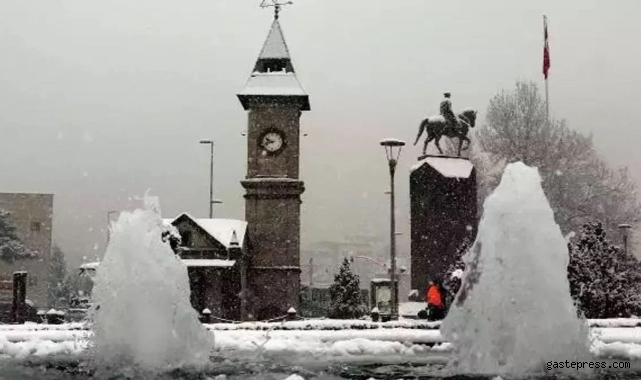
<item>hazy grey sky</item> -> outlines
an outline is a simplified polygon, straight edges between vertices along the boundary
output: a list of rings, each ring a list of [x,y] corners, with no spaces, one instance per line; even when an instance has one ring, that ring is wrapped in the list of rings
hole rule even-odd
[[[245,84],[272,22],[272,11],[259,9],[260,0],[37,0],[25,1],[1,0],[0,9],[0,191],[55,192],[55,237],[72,261],[84,255],[93,258],[104,250],[107,211],[133,207],[148,188],[159,197],[166,218],[185,211],[204,218],[208,213],[208,149],[197,142],[204,137],[216,139],[215,192],[226,204],[215,208],[216,216],[243,218],[243,190],[239,183],[245,174],[245,140],[246,116],[235,95]],[[309,134],[303,141],[301,175],[306,182],[303,207],[303,244],[365,232],[385,237],[388,226],[387,167],[379,140],[385,136],[413,140],[420,118],[436,113],[443,90],[452,91],[454,108],[471,106],[480,110],[481,119],[490,97],[502,88],[512,88],[516,79],[542,81],[542,13],[549,15],[551,58],[550,84],[551,112],[582,132],[593,132],[596,144],[612,164],[628,165],[641,184],[641,152],[637,147],[641,134],[641,93],[637,90],[641,77],[641,26],[638,22],[640,1],[538,0],[431,1],[299,0],[282,11],[281,22],[299,79],[310,95],[312,111],[304,114],[301,129]],[[421,147],[409,147],[402,156],[398,176],[400,230],[405,232],[400,246],[406,250],[409,229],[408,169],[415,161]]]

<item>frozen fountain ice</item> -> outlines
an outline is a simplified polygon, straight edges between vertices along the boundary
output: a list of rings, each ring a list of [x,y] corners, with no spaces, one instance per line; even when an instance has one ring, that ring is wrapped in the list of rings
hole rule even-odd
[[[95,357],[99,364],[122,366],[131,365],[146,371],[152,371],[207,363],[214,341],[214,336],[203,327],[189,301],[190,293],[187,270],[167,244],[161,241],[162,223],[157,198],[146,196],[144,200],[145,208],[130,212],[123,212],[113,227],[109,246],[96,276],[96,283],[93,293],[94,300],[99,306],[95,313],[93,326]]]
[[[474,245],[464,258],[466,268],[462,286],[441,329],[445,338],[454,344],[456,355],[456,371],[466,373],[523,375],[543,371],[547,361],[590,360],[588,348],[588,329],[584,321],[578,318],[576,309],[570,296],[567,275],[568,255],[567,244],[561,233],[542,189],[538,170],[517,162],[507,166],[499,186],[485,202],[483,216]]]

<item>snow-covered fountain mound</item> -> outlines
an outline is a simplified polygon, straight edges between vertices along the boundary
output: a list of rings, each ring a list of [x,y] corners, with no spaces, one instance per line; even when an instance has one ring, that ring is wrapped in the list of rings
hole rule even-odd
[[[214,335],[204,329],[189,301],[190,292],[187,270],[167,244],[161,240],[162,224],[157,198],[147,196],[144,200],[145,208],[130,212],[123,212],[112,228],[111,240],[97,274],[93,297],[98,306],[94,316],[94,357],[99,365],[120,367],[130,365],[145,371],[159,371],[186,366],[196,366],[207,363],[214,343]]]
[[[462,286],[441,330],[446,339],[454,344],[456,355],[456,372],[481,374],[506,374],[520,376],[545,371],[545,363],[551,361],[590,361],[591,357],[588,350],[588,328],[584,321],[578,318],[576,309],[570,295],[567,276],[568,254],[567,244],[561,233],[542,189],[538,170],[518,162],[507,166],[499,186],[485,202],[476,242],[464,258],[466,269]]]

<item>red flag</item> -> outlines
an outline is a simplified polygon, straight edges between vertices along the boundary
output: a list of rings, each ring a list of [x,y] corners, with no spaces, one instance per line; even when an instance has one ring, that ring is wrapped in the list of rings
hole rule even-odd
[[[543,73],[546,80],[547,80],[548,76],[548,72],[550,67],[550,56],[548,40],[547,19],[544,15],[544,38],[543,61]]]

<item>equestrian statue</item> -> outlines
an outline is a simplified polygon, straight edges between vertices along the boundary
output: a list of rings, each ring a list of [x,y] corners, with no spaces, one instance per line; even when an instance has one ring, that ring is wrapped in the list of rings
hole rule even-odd
[[[440,139],[444,136],[451,138],[459,138],[458,155],[460,158],[462,149],[469,149],[470,141],[467,136],[470,128],[475,126],[477,111],[469,109],[464,110],[457,117],[452,110],[452,106],[450,100],[451,94],[445,91],[444,98],[440,105],[440,115],[432,116],[425,119],[420,123],[418,134],[414,143],[416,145],[425,131],[428,133],[424,143],[423,152],[425,156],[428,144],[433,140],[440,153],[444,154],[439,144]],[[467,142],[466,147],[462,148],[464,140]]]

